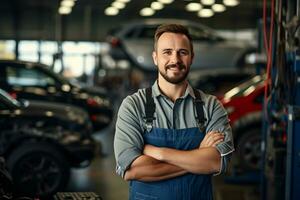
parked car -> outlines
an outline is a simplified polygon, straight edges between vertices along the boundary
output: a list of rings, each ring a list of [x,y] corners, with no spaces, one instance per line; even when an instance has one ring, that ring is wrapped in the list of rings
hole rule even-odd
[[[113,109],[109,98],[107,94],[104,90],[83,88],[78,85],[75,85],[66,79],[50,70],[48,66],[38,63],[10,60],[0,60],[0,87],[18,99],[24,99],[39,100],[53,102],[60,102],[70,104],[81,107],[89,113],[89,116],[93,124],[94,131],[99,131],[106,127],[111,123],[113,116]]]
[[[233,129],[233,134],[238,156],[238,162],[242,169],[247,170],[256,170],[260,169],[260,165],[262,161],[261,140],[262,128],[262,109],[264,94],[264,84],[265,76],[260,76],[258,75],[225,93],[223,99],[221,100],[224,106],[228,113],[231,125]]]
[[[197,73],[193,73],[189,76],[190,78],[190,82],[192,86],[205,92],[214,95],[218,97],[219,99],[223,97],[226,92],[252,77],[253,77],[253,73],[247,71],[237,70],[235,71],[221,71],[219,72],[217,71],[206,73],[201,72]]]
[[[179,23],[188,27],[193,40],[195,55],[192,69],[213,68],[211,69],[222,68],[226,68],[243,67],[245,64],[245,59],[248,54],[255,51],[255,48],[251,45],[242,41],[233,40],[233,41],[223,38],[210,28],[199,23],[193,22],[187,20],[171,19],[147,19],[143,20],[133,21],[115,28],[108,34],[107,39],[110,44],[109,54],[115,61],[128,60],[130,64],[141,68],[146,71],[156,71],[152,58],[153,45],[154,41],[153,40],[156,28],[160,25],[166,23]]]
[[[6,159],[8,169],[12,177],[14,185],[16,188],[16,194],[21,195],[39,197],[43,199],[52,195],[58,191],[63,190],[68,182],[71,167],[84,167],[88,166],[94,157],[99,145],[91,138],[92,126],[87,113],[80,108],[70,105],[37,101],[18,101],[12,98],[4,91],[0,88],[0,155]]]

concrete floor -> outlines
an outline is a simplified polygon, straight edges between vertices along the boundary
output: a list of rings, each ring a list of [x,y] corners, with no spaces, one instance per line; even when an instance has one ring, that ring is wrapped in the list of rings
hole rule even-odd
[[[95,133],[94,138],[99,141],[102,145],[102,155],[99,154],[89,167],[82,169],[77,169],[72,171],[71,179],[68,186],[66,191],[81,192],[95,192],[101,196],[105,200],[115,200],[128,199],[128,183],[115,174],[115,161],[113,151],[114,121],[110,127],[98,133]],[[215,200],[259,200],[259,186],[252,184],[242,184],[238,183],[234,184],[225,184],[226,175],[222,175],[220,176],[213,177],[214,187],[214,192]],[[234,161],[234,155],[233,158]]]

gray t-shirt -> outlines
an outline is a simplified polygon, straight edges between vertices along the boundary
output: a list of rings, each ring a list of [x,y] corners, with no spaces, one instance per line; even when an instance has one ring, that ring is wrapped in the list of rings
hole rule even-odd
[[[114,147],[116,162],[117,163],[116,170],[117,174],[123,177],[126,171],[130,166],[133,161],[143,153],[143,149],[144,143],[143,138],[143,134],[146,130],[146,125],[144,120],[145,114],[145,108],[146,96],[145,89],[140,89],[135,93],[125,98],[122,103],[119,109],[117,118],[114,142]],[[196,119],[197,113],[194,104],[195,95],[192,87],[189,84],[184,95],[173,102],[161,92],[156,81],[152,87],[152,94],[155,105],[155,111],[154,115],[153,128],[181,129],[198,127]],[[234,151],[232,133],[226,111],[220,102],[215,96],[209,95],[201,91],[200,90],[201,98],[204,103],[204,115],[207,120],[205,126],[206,128],[205,133],[212,131],[219,131],[225,134],[225,138],[224,141],[216,146],[222,157],[220,173],[224,172],[226,169],[230,158],[230,154]]]

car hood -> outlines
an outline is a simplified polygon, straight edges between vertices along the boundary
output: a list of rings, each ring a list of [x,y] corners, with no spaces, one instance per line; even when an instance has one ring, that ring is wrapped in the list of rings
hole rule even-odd
[[[108,92],[107,91],[105,88],[92,86],[82,86],[78,89],[82,92],[85,92],[91,94],[89,95],[93,95],[97,96],[102,97],[102,98],[107,97]]]
[[[22,106],[21,111],[23,115],[32,116],[48,117],[53,118],[58,118],[64,121],[74,122],[78,124],[83,124],[87,123],[89,119],[88,115],[85,111],[80,108],[67,104],[56,103],[37,101],[29,100],[31,101],[25,101],[24,105]]]

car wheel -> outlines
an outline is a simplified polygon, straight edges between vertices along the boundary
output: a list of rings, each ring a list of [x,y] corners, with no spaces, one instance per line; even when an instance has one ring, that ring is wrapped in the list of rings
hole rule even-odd
[[[261,167],[262,160],[261,141],[261,127],[255,127],[253,128],[243,132],[243,133],[239,138],[236,145],[237,147],[237,151],[238,155],[239,163],[244,170],[259,170]]]
[[[18,194],[33,196],[44,197],[48,197],[61,190],[65,187],[69,179],[70,175],[70,168],[68,163],[66,160],[58,150],[52,146],[48,144],[34,143],[28,143],[22,145],[13,151],[9,156],[7,161],[7,165],[12,176],[14,184],[16,188]]]

